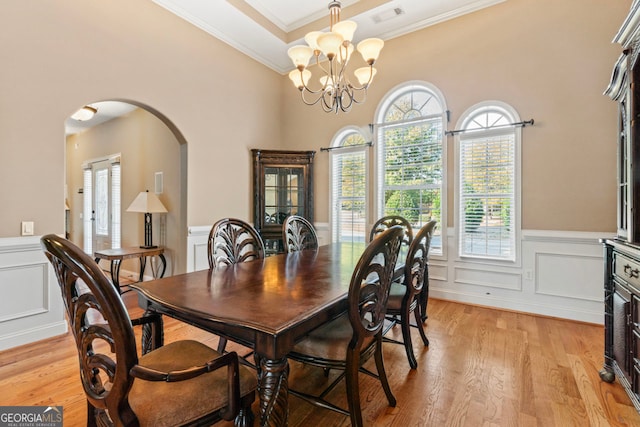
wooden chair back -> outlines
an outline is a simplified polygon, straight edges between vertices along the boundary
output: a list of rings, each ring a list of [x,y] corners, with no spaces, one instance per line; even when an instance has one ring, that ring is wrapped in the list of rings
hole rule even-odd
[[[417,302],[418,295],[422,292],[424,285],[426,287],[428,259],[428,253],[437,222],[438,221],[432,220],[419,229],[414,237],[408,251],[405,264],[404,282],[407,288],[405,296],[405,304],[413,304]]]
[[[264,258],[265,254],[264,244],[261,238],[257,232],[251,225],[244,221],[233,218],[225,218],[218,221],[213,225],[208,238],[208,258],[210,268],[217,268],[224,265],[230,265],[247,261]]]
[[[291,215],[285,219],[283,230],[283,239],[286,253],[309,249],[314,250],[318,248],[318,238],[314,227],[306,218],[296,215]]]
[[[385,317],[390,288],[393,277],[400,248],[405,231],[400,225],[390,227],[378,235],[367,247],[356,265],[350,284],[348,299],[348,309],[349,319],[354,332],[351,345],[355,348],[360,348],[365,339],[381,332]]]
[[[408,220],[401,216],[397,215],[389,215],[381,218],[376,221],[370,231],[369,241],[372,241],[376,235],[391,227],[398,225],[402,227],[405,233],[403,237],[403,243],[408,247],[411,243],[413,239],[413,230],[411,225]]]

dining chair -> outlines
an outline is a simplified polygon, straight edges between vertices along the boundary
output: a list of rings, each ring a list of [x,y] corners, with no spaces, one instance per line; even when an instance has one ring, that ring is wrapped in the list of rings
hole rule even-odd
[[[404,229],[405,233],[403,240],[403,245],[409,246],[413,238],[413,230],[411,225],[409,221],[403,217],[398,215],[389,215],[381,218],[376,221],[370,231],[369,241],[372,241],[376,235],[389,228],[396,225],[400,225]]]
[[[264,244],[260,236],[254,228],[248,223],[242,220],[233,218],[225,218],[218,221],[213,225],[208,238],[208,258],[210,269],[218,268],[257,259],[263,259],[265,255],[265,251]],[[224,352],[226,348],[227,338],[220,337],[217,349],[220,353]]]
[[[283,227],[283,238],[285,251],[288,253],[308,249],[316,250],[318,247],[318,238],[314,226],[304,217],[296,215],[291,215],[286,218]]]
[[[290,388],[290,393],[320,407],[333,410],[349,416],[353,426],[363,425],[359,388],[359,372],[361,371],[375,377],[380,381],[390,406],[395,406],[396,402],[389,385],[384,367],[382,348],[382,329],[385,317],[387,300],[399,250],[404,233],[402,227],[394,226],[383,232],[366,247],[353,272],[348,293],[348,311],[315,329],[294,346],[288,357],[293,360],[328,370],[342,370],[340,374],[324,391],[317,395],[308,394]],[[326,400],[325,396],[344,378],[346,378],[346,392],[348,403],[348,411]],[[366,369],[361,365],[373,355],[375,359],[377,374]]]
[[[251,260],[264,258],[265,251],[263,241],[255,229],[248,223],[239,219],[231,218],[225,218],[218,221],[213,225],[208,238],[208,258],[210,268],[217,268],[224,265],[230,265]]]
[[[69,325],[75,339],[80,363],[80,375],[87,402],[87,426],[153,426],[206,425],[222,420],[235,420],[236,425],[251,425],[254,418],[251,407],[255,397],[256,373],[239,365],[237,353],[221,354],[201,343],[191,340],[182,340],[158,347],[139,357],[133,325],[120,295],[93,259],[68,240],[49,233],[41,238],[41,245],[55,272],[61,292]]]
[[[428,296],[428,254],[431,241],[437,222],[433,220],[426,224],[416,233],[408,250],[404,267],[403,282],[392,282],[387,309],[387,317],[388,323],[383,331],[384,341],[396,343],[404,345],[407,356],[411,369],[417,369],[417,361],[414,355],[410,331],[411,326],[417,327],[424,345],[428,346],[429,342],[424,330],[421,308],[421,296],[424,292]],[[391,339],[386,337],[387,332],[398,323],[401,327],[402,341]],[[411,313],[414,313],[415,325],[411,324]]]

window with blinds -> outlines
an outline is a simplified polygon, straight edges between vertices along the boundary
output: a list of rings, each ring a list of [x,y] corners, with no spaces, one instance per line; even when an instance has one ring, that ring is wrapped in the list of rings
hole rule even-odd
[[[517,192],[516,148],[519,129],[509,125],[515,121],[503,108],[491,105],[482,107],[473,111],[465,117],[458,139],[458,169],[459,179],[457,188],[459,256],[488,258],[515,261],[516,257],[517,206],[516,202]]]
[[[331,188],[332,198],[331,202],[332,210],[332,242],[365,242],[367,237],[367,196],[367,163],[365,139],[359,131],[349,130],[337,136],[333,147],[340,148],[331,152],[332,177]]]
[[[445,174],[443,125],[445,118],[444,100],[428,87],[410,85],[393,94],[383,106],[382,123],[378,125],[378,148],[377,152],[378,168],[377,196],[378,216],[399,215],[407,219],[417,229],[434,218],[438,223],[431,245],[430,253],[443,254],[442,229],[442,220],[446,206],[443,202],[443,187]]]

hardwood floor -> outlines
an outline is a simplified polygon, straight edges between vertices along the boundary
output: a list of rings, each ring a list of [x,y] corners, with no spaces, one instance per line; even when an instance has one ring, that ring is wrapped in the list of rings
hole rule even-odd
[[[403,346],[386,343],[384,357],[390,384],[398,402],[395,408],[388,407],[384,394],[376,380],[362,374],[360,379],[363,416],[366,425],[387,426],[640,426],[640,418],[620,385],[603,383],[598,376],[603,360],[603,327],[430,299],[427,326],[430,348],[423,347],[416,330],[413,339],[419,365],[417,370],[410,371]],[[72,337],[64,335],[0,353],[0,405],[63,405],[64,425],[70,427],[85,425],[86,403],[78,376],[77,357]],[[312,406],[290,395],[290,426],[349,426],[348,417]],[[215,347],[218,340],[215,336],[168,318],[165,323],[166,342],[189,337]],[[308,391],[328,381],[320,370],[292,363],[289,386]],[[132,316],[139,315],[136,296],[133,292],[124,295]],[[330,394],[338,405],[347,405],[342,384]],[[253,411],[259,411],[257,400]],[[375,370],[373,360],[368,365]],[[231,349],[243,350],[230,344]]]

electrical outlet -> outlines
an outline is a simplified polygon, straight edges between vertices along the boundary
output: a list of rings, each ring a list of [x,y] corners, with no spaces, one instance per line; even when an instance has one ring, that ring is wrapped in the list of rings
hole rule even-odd
[[[527,270],[524,270],[524,278],[527,280],[532,280],[534,279],[533,270],[529,269],[525,269]]]
[[[34,235],[34,222],[32,221],[22,221],[21,226],[21,235],[24,236],[30,236]]]

